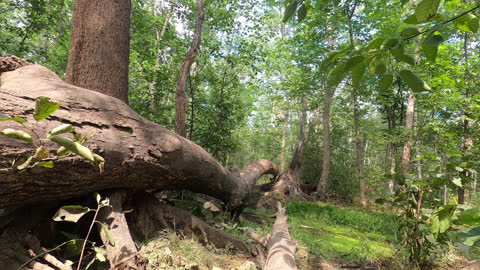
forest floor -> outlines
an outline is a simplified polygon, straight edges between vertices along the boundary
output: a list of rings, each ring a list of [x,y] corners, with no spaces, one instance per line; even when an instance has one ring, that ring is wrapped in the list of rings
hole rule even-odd
[[[297,241],[299,248],[296,254],[297,263],[299,270],[322,269],[409,269],[401,264],[401,252],[398,252],[398,243],[397,239],[398,227],[395,215],[384,210],[364,210],[357,207],[342,206],[320,203],[289,201],[286,205],[292,239]],[[193,240],[165,232],[160,234],[158,238],[146,243],[143,254],[148,261],[148,269],[173,269],[192,270],[196,269],[223,270],[232,269],[245,270],[262,269],[253,263],[253,258],[239,254],[232,250],[219,249],[209,246],[205,247]],[[267,235],[271,230],[274,219],[275,210],[265,210],[247,209],[238,223],[218,221],[227,219],[225,212],[214,215],[185,201],[179,203],[201,216],[209,223],[247,241],[253,241],[246,236],[245,230],[249,228],[261,235]]]

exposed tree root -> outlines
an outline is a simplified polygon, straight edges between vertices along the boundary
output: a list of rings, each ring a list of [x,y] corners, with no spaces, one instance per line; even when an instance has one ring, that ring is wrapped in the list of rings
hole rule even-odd
[[[238,250],[256,255],[258,254],[255,246],[247,243],[228,234],[223,231],[210,226],[200,219],[186,211],[158,201],[152,194],[141,192],[134,195],[133,204],[136,208],[132,212],[127,215],[128,220],[134,235],[140,239],[148,239],[153,237],[160,231],[165,229],[180,232],[187,236],[193,237],[204,243],[209,243],[218,248],[223,248],[232,247]]]
[[[107,258],[111,266],[116,269],[135,270],[139,269],[136,260],[137,248],[131,236],[122,205],[126,197],[126,191],[116,190],[111,192],[107,196],[109,199],[111,207],[105,207],[100,210],[99,221],[109,226],[109,230],[114,241],[114,244],[110,243],[109,238],[101,227],[99,224],[100,235],[107,251]]]

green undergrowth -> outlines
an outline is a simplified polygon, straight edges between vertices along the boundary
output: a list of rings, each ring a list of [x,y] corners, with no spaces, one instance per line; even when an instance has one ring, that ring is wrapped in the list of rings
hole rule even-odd
[[[289,219],[289,223],[291,227],[290,232],[294,240],[298,241],[299,245],[307,251],[310,261],[321,258],[321,260],[342,263],[351,263],[384,260],[395,255],[395,250],[393,246],[396,238],[395,234],[397,230],[396,220],[394,215],[366,211],[356,208],[340,207],[322,203],[317,203],[293,201],[289,201],[286,206]]]

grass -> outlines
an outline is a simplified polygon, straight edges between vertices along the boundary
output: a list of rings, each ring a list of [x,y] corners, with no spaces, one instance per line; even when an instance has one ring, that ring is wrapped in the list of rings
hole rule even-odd
[[[290,201],[285,205],[289,219],[291,237],[299,243],[299,250],[296,255],[299,269],[318,269],[318,265],[326,263],[333,265],[382,261],[388,260],[396,255],[393,246],[396,240],[397,225],[394,214],[377,213],[372,211],[365,211],[358,208],[334,206],[329,204],[294,201]],[[192,239],[184,239],[173,234],[162,233],[159,238],[149,241],[145,247],[144,258],[148,259],[148,269],[255,269],[242,266],[248,258],[243,258],[228,251],[216,249],[212,247],[204,247]],[[203,214],[209,224],[222,223],[222,228],[229,233],[246,241],[254,242],[245,235],[245,228],[253,229],[256,233],[264,236],[271,233],[275,210],[246,209],[240,223],[228,222],[228,215],[220,215],[214,218],[202,208]],[[191,205],[182,205],[187,208],[198,208]],[[258,264],[256,270],[261,268]]]
[[[355,263],[369,261],[382,260],[394,256],[395,252],[393,245],[397,228],[395,217],[392,215],[369,212],[353,208],[339,207],[327,204],[294,201],[290,201],[286,206],[291,227],[290,231],[293,239],[297,240],[302,248],[306,250],[310,257],[309,260],[315,260],[320,258],[327,261],[342,263]]]

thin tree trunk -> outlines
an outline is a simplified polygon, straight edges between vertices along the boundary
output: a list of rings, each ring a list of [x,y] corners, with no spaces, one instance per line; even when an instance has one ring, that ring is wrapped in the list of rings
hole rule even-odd
[[[305,131],[305,124],[307,116],[306,107],[306,100],[304,96],[302,96],[301,101],[302,107],[302,111],[300,115],[299,128],[299,133],[298,142],[291,160],[288,170],[292,177],[293,183],[298,185],[300,182],[301,168],[302,168],[304,153],[305,143],[307,139],[307,135]]]
[[[363,150],[360,131],[360,119],[358,101],[357,91],[356,91],[355,86],[352,91],[354,110],[354,116],[355,134],[356,154],[357,172],[357,176],[359,181],[360,203],[364,208],[367,204],[365,186],[365,182],[363,166]]]
[[[470,112],[466,111],[463,111],[464,118],[463,123],[463,150],[465,154],[470,151],[473,146],[473,141],[470,135],[470,131],[473,125],[473,120],[469,119],[471,118]],[[471,98],[470,81],[469,71],[468,64],[468,33],[465,33],[464,38],[464,46],[463,50],[464,58],[464,69],[465,93],[464,97],[468,100]],[[458,204],[464,204],[466,195],[465,186],[468,182],[462,182],[463,186],[458,188]],[[470,176],[470,172],[464,169],[462,173],[463,179],[467,180]]]
[[[74,6],[71,41],[67,69],[66,81],[74,85],[103,93],[117,98],[128,104],[128,70],[130,43],[130,36],[129,32],[131,5],[130,0],[120,1],[103,0],[91,1],[82,1],[78,0],[74,2]]]
[[[280,160],[280,170],[283,172],[285,169],[285,161],[286,143],[286,139],[288,126],[289,118],[289,111],[286,111],[285,116],[284,123],[282,131],[281,149]]]
[[[323,201],[327,198],[326,191],[330,171],[331,163],[331,150],[330,131],[330,127],[329,120],[330,116],[331,104],[334,92],[332,88],[328,87],[326,89],[325,103],[324,110],[322,114],[323,134],[324,132],[323,139],[323,155],[322,172],[317,189],[320,197]]]
[[[184,137],[186,136],[186,113],[187,99],[185,90],[187,78],[190,70],[190,68],[194,61],[200,45],[202,29],[204,18],[204,0],[197,0],[197,16],[196,20],[195,25],[194,37],[190,48],[180,70],[180,73],[177,84],[176,97],[176,108],[175,131],[176,133]]]
[[[156,41],[158,48],[156,58],[155,66],[154,75],[150,84],[149,89],[150,100],[149,107],[150,113],[153,117],[156,111],[155,100],[155,93],[158,83],[158,78],[157,73],[162,63],[162,55],[163,55],[161,46],[161,42],[165,34],[170,18],[173,13],[173,4],[171,8],[167,13],[162,28],[155,27],[156,37]],[[158,7],[155,5],[153,12],[155,17],[159,16]]]
[[[323,200],[327,200],[327,195],[326,193],[330,171],[331,163],[331,151],[330,128],[330,118],[331,104],[333,97],[334,93],[334,89],[327,86],[325,90],[325,101],[324,110],[322,114],[322,120],[324,136],[323,137],[323,150],[322,169],[322,173],[319,181],[317,190],[319,197]],[[332,51],[334,46],[333,31],[331,20],[331,12],[327,16],[327,24],[326,28],[327,36],[327,44],[330,52]]]
[[[410,171],[411,150],[413,143],[414,121],[415,121],[414,117],[415,113],[416,98],[412,90],[408,99],[406,118],[405,130],[407,138],[404,144],[404,148],[403,148],[401,165],[402,171],[402,175],[407,175]]]

